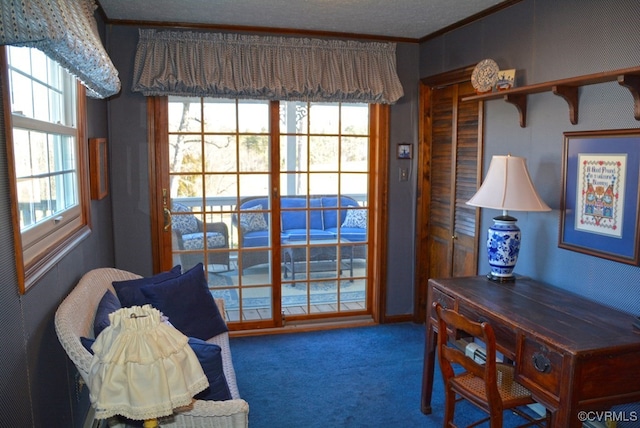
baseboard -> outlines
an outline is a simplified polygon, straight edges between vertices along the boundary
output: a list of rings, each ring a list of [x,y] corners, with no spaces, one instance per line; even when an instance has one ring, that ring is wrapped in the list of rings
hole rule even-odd
[[[399,315],[385,316],[383,322],[381,322],[385,324],[396,323],[413,322],[414,318],[412,314],[405,314],[403,315]]]
[[[269,328],[249,330],[233,331],[228,332],[230,337],[237,337],[263,335],[276,334],[283,334],[301,332],[325,330],[344,328],[368,326],[376,324],[370,316],[363,316],[361,317],[349,317],[302,321],[292,321],[288,322],[281,328]]]

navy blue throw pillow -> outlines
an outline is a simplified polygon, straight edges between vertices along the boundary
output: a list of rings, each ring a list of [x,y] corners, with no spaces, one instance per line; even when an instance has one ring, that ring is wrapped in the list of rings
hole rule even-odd
[[[196,395],[194,398],[201,400],[205,400],[222,401],[232,399],[231,394],[223,370],[223,366],[221,353],[221,349],[218,345],[209,343],[199,339],[190,337],[189,344],[196,355],[209,382],[209,387]]]
[[[95,341],[95,339],[91,338],[84,337],[80,337],[81,345],[82,343],[83,347],[93,355],[94,353],[92,349],[91,348],[93,344]]]
[[[220,313],[208,286],[204,271],[203,264],[200,263],[178,277],[159,283],[144,286],[139,289],[145,297],[147,302],[167,316],[173,326],[187,336],[206,340],[229,330]]]
[[[117,297],[109,290],[106,290],[97,307],[94,320],[94,337],[97,337],[104,329],[110,325],[109,314],[121,308],[121,304]]]
[[[140,291],[141,286],[158,283],[181,275],[181,265],[176,265],[169,271],[160,273],[151,277],[147,277],[123,281],[114,281],[112,284],[123,307],[142,306],[147,303],[146,299]]]

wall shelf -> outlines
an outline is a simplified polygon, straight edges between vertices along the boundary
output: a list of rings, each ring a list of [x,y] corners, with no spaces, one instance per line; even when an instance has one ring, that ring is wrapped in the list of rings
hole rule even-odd
[[[527,95],[544,92],[551,92],[565,99],[568,105],[570,122],[574,125],[578,123],[579,100],[578,91],[581,86],[596,84],[614,81],[627,88],[632,94],[634,102],[634,116],[636,120],[640,120],[640,67],[629,68],[574,77],[514,88],[507,90],[465,97],[462,101],[502,99],[516,107],[519,113],[521,127],[526,127]]]

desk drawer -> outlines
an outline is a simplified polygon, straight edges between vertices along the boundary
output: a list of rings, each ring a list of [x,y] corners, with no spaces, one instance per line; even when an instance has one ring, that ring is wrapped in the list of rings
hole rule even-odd
[[[559,396],[563,362],[563,356],[555,349],[532,338],[524,337],[521,346],[521,352],[517,362],[517,369],[521,377],[532,383],[533,385],[526,384],[532,389],[538,389],[543,392],[551,393],[555,397]]]
[[[435,322],[437,322],[437,316],[435,310],[432,305],[435,303],[440,303],[444,308],[449,309],[455,309],[455,298],[449,295],[434,287],[432,290],[432,296],[431,307],[428,309],[432,319]]]
[[[477,322],[488,322],[493,328],[499,350],[505,354],[509,358],[513,360],[515,356],[513,352],[516,344],[516,332],[504,323],[489,315],[472,307],[460,302],[458,310],[460,314],[464,315],[472,321]]]

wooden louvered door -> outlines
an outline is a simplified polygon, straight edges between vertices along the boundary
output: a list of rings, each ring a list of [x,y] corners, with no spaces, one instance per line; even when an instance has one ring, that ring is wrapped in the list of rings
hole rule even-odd
[[[421,135],[418,210],[418,235],[416,301],[415,315],[417,321],[424,321],[426,315],[427,283],[429,278],[453,277],[477,274],[478,232],[478,210],[465,204],[477,190],[481,169],[482,106],[477,101],[463,102],[461,98],[474,94],[474,90],[469,80],[471,70],[468,68],[421,81]]]

